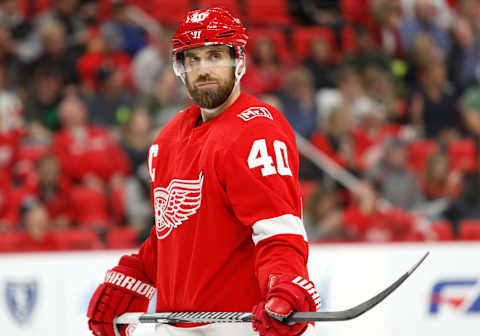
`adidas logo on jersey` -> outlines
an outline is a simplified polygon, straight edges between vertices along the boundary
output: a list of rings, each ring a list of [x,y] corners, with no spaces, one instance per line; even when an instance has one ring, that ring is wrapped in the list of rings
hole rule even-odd
[[[144,296],[149,299],[153,298],[155,292],[155,288],[148,284],[134,278],[130,276],[125,276],[125,274],[113,271],[107,271],[105,278],[105,282],[113,284],[126,289],[137,293]]]
[[[273,120],[273,118],[271,114],[266,107],[252,107],[236,115],[246,122],[253,119],[257,117],[265,117],[270,119]]]

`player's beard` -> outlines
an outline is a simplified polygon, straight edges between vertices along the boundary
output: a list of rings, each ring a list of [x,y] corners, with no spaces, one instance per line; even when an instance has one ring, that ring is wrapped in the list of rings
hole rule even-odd
[[[198,105],[199,107],[209,109],[213,109],[219,106],[225,102],[228,98],[232,91],[235,84],[235,78],[233,74],[226,80],[222,81],[214,79],[208,75],[199,76],[194,84],[192,84],[187,81],[187,88],[194,103]],[[217,86],[213,88],[198,88],[195,84],[203,82],[207,82],[209,81],[213,81],[217,82]]]

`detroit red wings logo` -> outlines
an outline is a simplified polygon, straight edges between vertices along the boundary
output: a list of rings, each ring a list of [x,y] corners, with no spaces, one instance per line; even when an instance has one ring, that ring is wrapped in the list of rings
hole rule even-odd
[[[198,180],[188,180],[172,179],[167,188],[158,187],[153,190],[156,232],[158,239],[162,239],[168,236],[174,228],[176,228],[191,216],[196,213],[200,206],[201,202],[201,193],[204,177],[201,172]]]

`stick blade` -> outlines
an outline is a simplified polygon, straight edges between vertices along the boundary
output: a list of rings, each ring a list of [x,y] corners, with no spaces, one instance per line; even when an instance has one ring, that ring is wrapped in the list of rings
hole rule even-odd
[[[428,251],[414,266],[388,287],[370,299],[352,308],[343,311],[323,312],[296,312],[287,319],[287,322],[308,322],[313,321],[317,322],[328,321],[341,321],[353,319],[368,311],[381,302],[401,285],[423,262],[429,254]]]

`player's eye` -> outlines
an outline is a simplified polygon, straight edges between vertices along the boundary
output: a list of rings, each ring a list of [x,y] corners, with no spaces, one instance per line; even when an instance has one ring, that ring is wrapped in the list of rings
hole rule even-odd
[[[211,58],[213,61],[217,61],[222,59],[222,57],[221,53],[213,53],[211,57]]]

